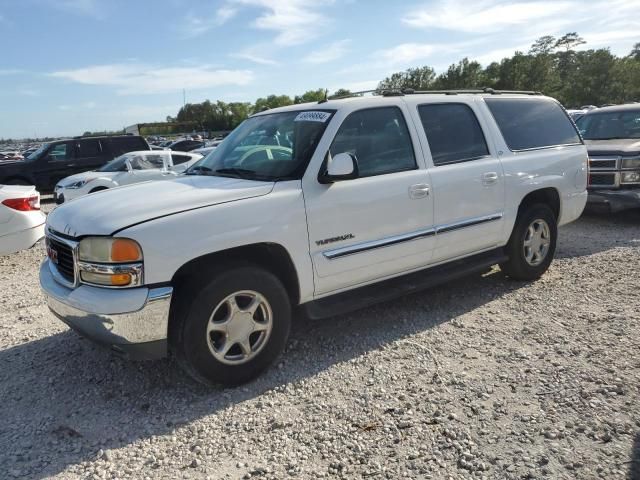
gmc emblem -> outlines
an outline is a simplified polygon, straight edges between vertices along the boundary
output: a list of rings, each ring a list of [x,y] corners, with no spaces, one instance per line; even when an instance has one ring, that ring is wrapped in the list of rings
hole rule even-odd
[[[58,263],[58,254],[57,250],[56,250],[49,245],[47,243],[47,255],[52,262],[57,265]]]

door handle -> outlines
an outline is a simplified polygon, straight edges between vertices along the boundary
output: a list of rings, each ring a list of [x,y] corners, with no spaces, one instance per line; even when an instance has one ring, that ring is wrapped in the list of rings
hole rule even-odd
[[[483,184],[486,185],[491,185],[497,183],[499,177],[497,172],[487,172],[482,175]]]
[[[416,184],[409,187],[409,197],[412,199],[418,199],[427,197],[430,193],[430,189],[429,185],[425,184]]]

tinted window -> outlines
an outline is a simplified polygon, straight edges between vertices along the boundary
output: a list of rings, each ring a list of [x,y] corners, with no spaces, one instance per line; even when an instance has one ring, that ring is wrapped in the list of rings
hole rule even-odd
[[[83,158],[84,157],[95,157],[100,155],[101,153],[100,143],[99,140],[80,140],[79,145],[79,157]]]
[[[117,156],[127,152],[143,150],[148,150],[148,147],[144,140],[140,137],[131,136],[129,137],[117,137],[111,138],[110,142],[113,150],[113,153]]]
[[[51,161],[62,161],[74,158],[74,146],[73,142],[67,142],[54,145],[48,153]]]
[[[136,155],[130,158],[132,169],[136,170],[159,169],[163,168],[163,164],[162,157],[158,155]]]
[[[330,149],[332,156],[342,153],[350,153],[356,157],[358,164],[360,177],[364,177],[414,169],[416,164],[411,140],[404,117],[400,109],[396,107],[386,107],[358,111],[350,114],[341,125]]]
[[[434,164],[441,165],[472,160],[489,155],[488,148],[482,131],[476,116],[469,106],[462,104],[436,104],[422,105],[418,107],[420,118],[427,137]]]
[[[172,160],[174,165],[178,165],[189,161],[192,157],[184,155],[182,155],[172,154]]]
[[[589,140],[598,140],[615,139],[632,138],[636,139],[640,138],[640,109],[638,110],[628,110],[613,112],[594,113],[583,116],[577,123],[579,129],[580,129],[584,139]]]
[[[506,99],[494,98],[486,98],[485,101],[494,117],[510,150],[521,150],[561,145],[581,143],[581,140],[574,126],[560,105],[554,101],[545,99],[525,98],[510,98]]]

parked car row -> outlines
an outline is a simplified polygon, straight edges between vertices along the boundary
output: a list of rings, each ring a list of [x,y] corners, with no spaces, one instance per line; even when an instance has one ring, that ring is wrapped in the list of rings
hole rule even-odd
[[[175,153],[168,150],[152,151],[147,150],[127,153],[113,160],[96,170],[77,174],[65,178],[56,185],[54,192],[54,200],[60,204],[83,195],[121,186],[147,181],[164,179],[169,178],[183,172],[201,158],[203,155],[185,152]]]

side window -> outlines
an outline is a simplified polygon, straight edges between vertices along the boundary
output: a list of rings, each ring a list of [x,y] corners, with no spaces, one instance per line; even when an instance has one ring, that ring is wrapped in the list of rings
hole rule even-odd
[[[485,102],[492,114],[509,148],[513,151],[582,143],[573,123],[559,104],[553,100],[542,98],[486,98]]]
[[[172,159],[174,167],[176,165],[178,165],[184,163],[190,160],[191,160],[192,157],[184,155],[172,154]]]
[[[149,166],[145,168],[157,168],[161,169],[164,165],[162,156],[160,155],[154,154],[156,155],[146,155],[143,157],[148,165]]]
[[[481,128],[476,116],[469,106],[461,103],[450,103],[448,104],[427,104],[419,106],[418,109],[422,124],[427,137],[433,160],[436,166],[473,160],[489,155],[487,144]]]
[[[110,140],[111,145],[114,155],[117,156],[133,151],[144,150],[148,150],[148,148],[141,137],[130,136],[132,137],[115,137]]]
[[[356,157],[361,177],[373,176],[415,169],[417,167],[410,135],[403,115],[400,109],[396,107],[383,107],[362,110],[351,113],[344,121],[338,131],[330,149],[332,156],[342,153],[351,153]]]
[[[80,140],[78,154],[80,158],[95,157],[100,156],[101,152],[100,142],[96,139],[86,140]]]
[[[68,160],[74,158],[74,142],[67,142],[54,145],[48,153],[50,160],[48,161],[55,161],[55,162]]]

